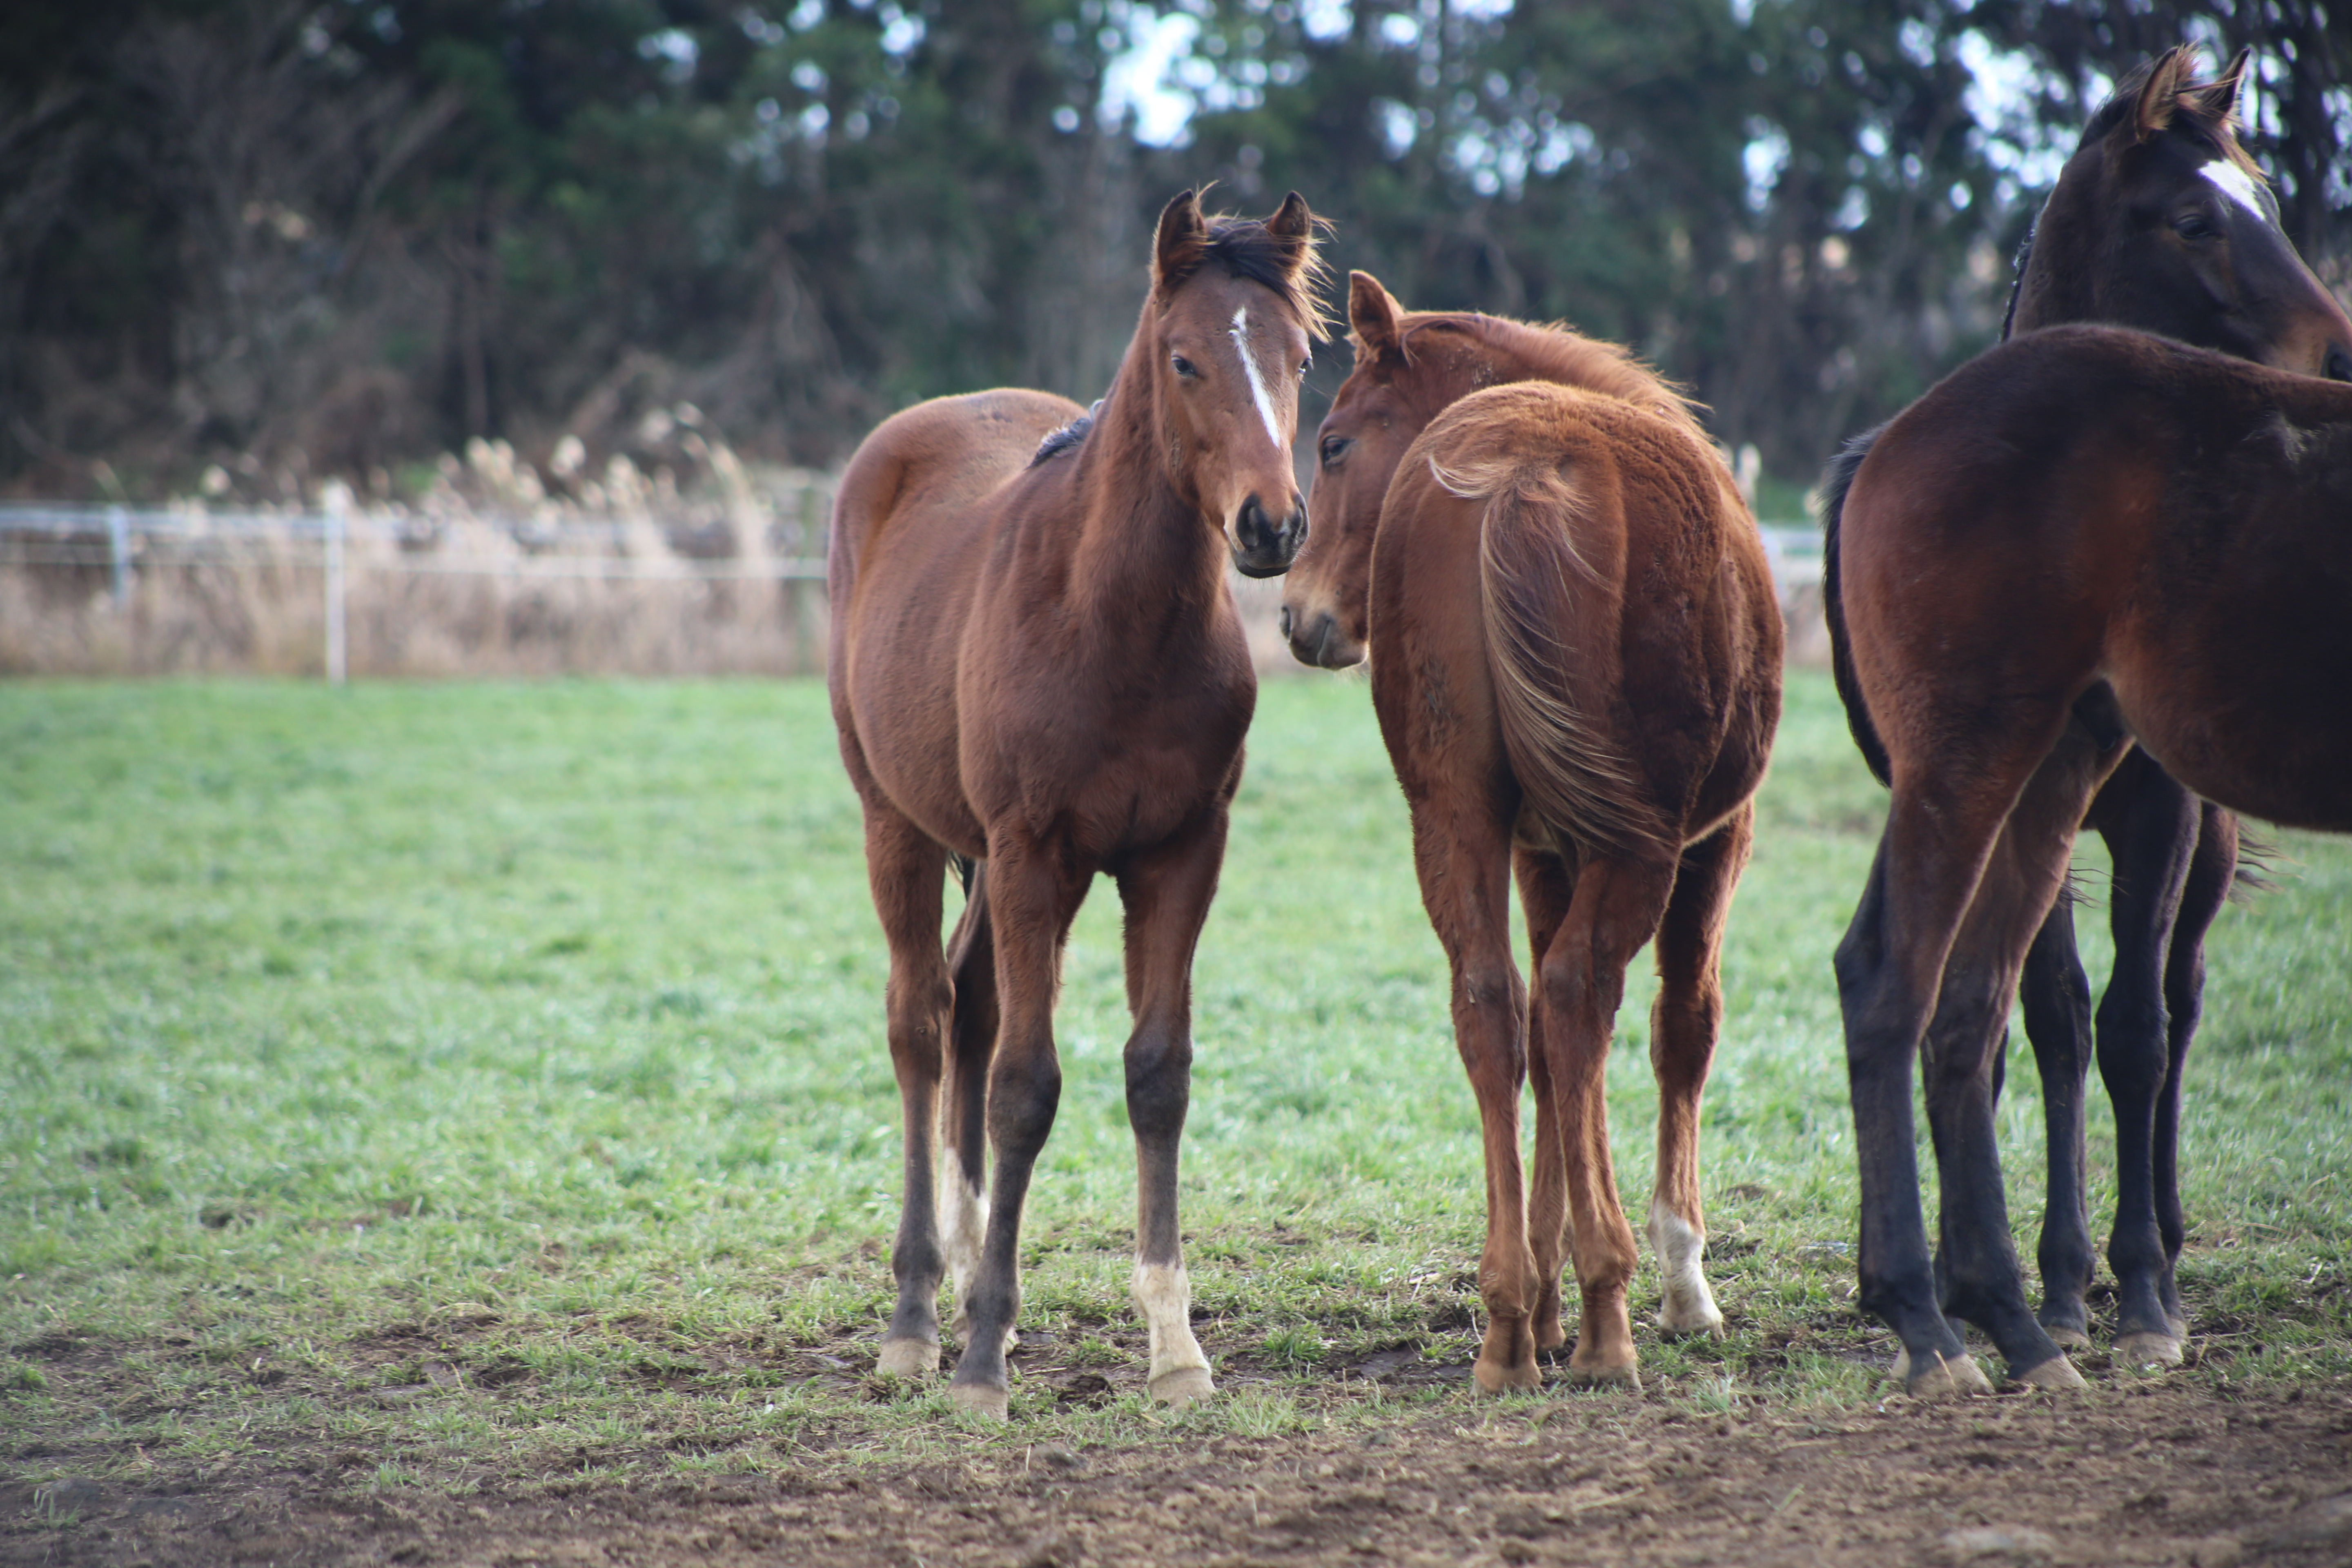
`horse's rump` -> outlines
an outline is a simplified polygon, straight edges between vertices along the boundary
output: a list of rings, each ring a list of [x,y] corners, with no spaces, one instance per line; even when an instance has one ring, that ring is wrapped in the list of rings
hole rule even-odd
[[[1714,454],[1672,422],[1622,400],[1545,384],[1527,382],[1463,398],[1430,426],[1419,447],[1432,479],[1449,494],[1481,507],[1477,609],[1505,752],[1530,807],[1567,841],[1593,850],[1681,841],[1660,810],[1680,802],[1685,782],[1654,775],[1657,760],[1630,734],[1623,642],[1628,595],[1664,589],[1700,603],[1702,616],[1725,616],[1733,607],[1712,600],[1723,566],[1727,524]],[[1671,586],[1645,580],[1657,573],[1676,579]],[[1686,759],[1704,773],[1713,757]],[[1637,552],[1643,582],[1630,579]]]

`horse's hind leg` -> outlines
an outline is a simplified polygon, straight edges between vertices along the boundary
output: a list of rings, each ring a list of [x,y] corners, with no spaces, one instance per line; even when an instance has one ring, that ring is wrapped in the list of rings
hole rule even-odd
[[[1138,1232],[1132,1294],[1148,1327],[1150,1356],[1147,1388],[1154,1400],[1179,1407],[1208,1397],[1214,1390],[1208,1363],[1189,1324],[1190,1292],[1178,1218],[1180,1142],[1189,1106],[1191,971],[1200,932],[1213,895],[1226,838],[1227,815],[1222,803],[1186,833],[1121,867],[1117,879],[1126,912],[1126,977],[1133,1029],[1125,1049],[1127,1100],[1138,1158]]]
[[[1570,1362],[1570,1380],[1589,1384],[1639,1384],[1626,1294],[1636,1261],[1633,1234],[1618,1199],[1607,1130],[1604,1074],[1615,1013],[1622,997],[1625,972],[1635,953],[1658,930],[1675,882],[1675,852],[1662,846],[1639,846],[1581,864],[1569,913],[1546,952],[1539,971],[1541,1037],[1530,1041],[1531,1050],[1545,1052],[1559,1128],[1580,1303],[1579,1336]]]
[[[952,1005],[951,987],[939,943],[946,851],[886,802],[868,796],[865,809],[868,878],[889,951],[886,1031],[901,1097],[904,1147],[902,1210],[891,1260],[898,1297],[879,1352],[877,1369],[889,1375],[916,1376],[936,1370],[939,1355],[937,1298],[943,1268],[934,1204],[933,1150],[943,1048]]]
[[[2201,803],[2199,838],[2176,922],[2167,964],[2166,987],[2169,1049],[2166,1084],[2158,1102],[2154,1145],[2155,1207],[2165,1257],[2160,1296],[2174,1337],[2185,1340],[2189,1327],[2177,1283],[2177,1261],[2186,1236],[2179,1187],[2178,1135],[2185,1063],[2201,1016],[2204,976],[2203,940],[2224,904],[2236,876],[2241,843],[2237,816],[2210,803]]]
[[[2150,761],[2136,757],[2120,799],[2105,803],[2097,823],[2116,863],[2111,919],[2116,946],[2116,966],[2097,1013],[2097,1060],[2115,1113],[2117,1169],[2116,1213],[2107,1255],[2117,1286],[2116,1354],[2129,1363],[2173,1363],[2182,1355],[2162,1301],[2167,1259],[2157,1215],[2155,1129],[2168,1072],[2170,1036],[2165,994],[2168,961],[2200,832],[2200,802]]]
[[[1905,1347],[1896,1365],[1913,1394],[1985,1391],[1988,1385],[1942,1309],[1921,1210],[1912,1104],[1913,1065],[1943,988],[1947,957],[1978,892],[2011,809],[2065,730],[2066,711],[2055,703],[2014,710],[1976,732],[1983,742],[1958,756],[1930,755],[1898,770],[1888,819],[1859,905],[1835,955],[1861,1187],[1859,1273],[1861,1305],[1894,1328]],[[1939,1162],[1952,1176],[1955,1156],[1982,1152],[1938,1145]],[[1991,1111],[1988,1071],[1979,1121],[1989,1133]],[[2030,927],[2020,933],[2018,961],[2032,934]]]
[[[1538,1282],[1530,1321],[1536,1350],[1549,1353],[1569,1342],[1562,1312],[1561,1278],[1563,1262],[1570,1254],[1572,1240],[1568,1235],[1566,1173],[1558,1109],[1549,1063],[1539,1049],[1525,1054],[1536,1117],[1534,1161],[1527,1195],[1528,1236]],[[1574,868],[1552,851],[1519,846],[1514,851],[1514,864],[1527,923],[1531,969],[1538,969],[1573,900]],[[1540,987],[1528,995],[1523,1039],[1539,1040],[1543,1027]]]
[[[954,1304],[953,1329],[959,1339],[969,1342],[971,1290],[977,1278],[988,1213],[985,1188],[987,1077],[999,1027],[993,939],[988,909],[986,861],[969,864],[965,908],[949,944],[947,963],[952,978],[954,1005],[941,1101],[940,1230]]]
[[[1714,835],[1685,849],[1654,944],[1661,986],[1653,1010],[1651,1056],[1660,1096],[1655,1178],[1646,1228],[1664,1279],[1660,1325],[1673,1333],[1719,1333],[1723,1321],[1702,1270],[1706,1232],[1701,1205],[1698,1158],[1701,1099],[1724,1016],[1718,962],[1733,890],[1749,855],[1753,828],[1753,804],[1745,804]]]
[[[1003,1419],[1009,1408],[1009,1377],[1005,1354],[1020,1304],[1019,1237],[1026,1191],[1057,1109],[1061,1075],[1052,1037],[1051,1016],[1063,942],[1086,889],[1086,875],[1073,868],[1060,845],[1034,843],[1013,834],[991,834],[987,879],[989,924],[995,946],[999,1026],[997,1049],[988,1073],[985,1123],[993,1161],[992,1192],[979,1266],[968,1293],[970,1326],[949,1391],[952,1400],[975,1415]]]
[[[2103,769],[2103,754],[2085,736],[2058,746],[2026,786],[1996,844],[1946,962],[1937,1009],[1925,1037],[1926,1103],[1941,1175],[1942,1309],[1980,1326],[2001,1350],[2012,1378],[2044,1388],[2080,1387],[2082,1379],[2026,1307],[2021,1272],[2008,1225],[1993,1119],[1992,1069],[2024,957],[2063,883],[2082,812]]]
[[[2045,1210],[2036,1255],[2044,1299],[2036,1317],[2054,1342],[2066,1349],[2089,1346],[2086,1291],[2093,1277],[2094,1257],[2087,1207],[2084,1144],[2085,1092],[2092,1057],[2092,1025],[2088,982],[2075,943],[2071,897],[2063,889],[2028,952],[2020,991],[2025,1027],[2036,1060],[2041,1084],[2047,1148]]]
[[[1440,789],[1413,803],[1414,857],[1425,909],[1449,960],[1452,1011],[1457,1046],[1479,1110],[1486,1193],[1486,1232],[1479,1268],[1480,1292],[1488,1324],[1472,1372],[1478,1387],[1489,1393],[1540,1386],[1531,1316],[1540,1295],[1535,1253],[1530,1248],[1518,1122],[1519,1097],[1525,1082],[1526,999],[1508,947],[1509,830],[1476,792]]]

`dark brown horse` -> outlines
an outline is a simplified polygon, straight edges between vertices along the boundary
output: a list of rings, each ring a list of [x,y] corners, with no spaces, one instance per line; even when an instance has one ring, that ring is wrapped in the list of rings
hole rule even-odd
[[[1661,982],[1650,1042],[1661,1098],[1656,1173],[1647,1227],[1664,1275],[1662,1321],[1672,1331],[1714,1331],[1722,1321],[1701,1269],[1705,1234],[1697,1176],[1698,1106],[1723,1014],[1717,958],[1729,900],[1751,845],[1753,806],[1780,707],[1781,624],[1758,529],[1687,404],[1623,351],[1564,331],[1480,316],[1403,312],[1373,278],[1355,273],[1349,300],[1358,362],[1319,431],[1312,539],[1286,585],[1283,623],[1298,658],[1333,668],[1371,657],[1373,702],[1411,813],[1423,902],[1452,965],[1452,1016],[1482,1121],[1488,1205],[1479,1285],[1489,1321],[1474,1375],[1489,1392],[1539,1384],[1537,1352],[1562,1344],[1562,1246],[1571,1244],[1582,1309],[1570,1376],[1590,1384],[1638,1381],[1626,1297],[1635,1242],[1618,1197],[1606,1130],[1603,1074],[1627,966],[1654,937]],[[1529,995],[1508,952],[1507,901],[1514,871],[1529,930],[1536,982]],[[1521,1170],[1518,1097],[1532,1072],[1537,1120],[1532,1187]]]
[[[905,1120],[905,1193],[893,1260],[898,1300],[879,1352],[883,1372],[913,1376],[937,1365],[941,1270],[952,1270],[961,1352],[950,1392],[961,1407],[1001,1418],[1008,1408],[1006,1351],[1018,1310],[1018,1234],[1028,1182],[1055,1116],[1061,1080],[1050,1021],[1066,931],[1097,871],[1115,879],[1126,910],[1126,983],[1135,1026],[1125,1051],[1128,1106],[1139,1149],[1139,1233],[1133,1294],[1150,1329],[1150,1392],[1171,1405],[1207,1396],[1213,1380],[1190,1325],[1177,1213],[1178,1149],[1189,1097],[1191,963],[1218,876],[1256,686],[1223,565],[1265,576],[1286,569],[1306,530],[1291,465],[1297,382],[1319,328],[1313,218],[1295,193],[1265,221],[1205,217],[1189,191],[1160,216],[1150,290],[1112,389],[1088,423],[1066,399],[1004,390],[929,402],[893,416],[866,439],[843,477],[831,541],[829,684],[843,755],[863,804],[871,887],[890,951],[887,1030]],[[943,956],[940,936],[944,876],[952,857],[971,867],[967,905]],[[993,1155],[992,1198],[982,1198],[984,1142]],[[934,1205],[934,1129],[944,1164]]]
[[[2003,1208],[1993,1123],[1991,1064],[2022,962],[2062,884],[2084,807],[2134,742],[2186,788],[2231,809],[2305,827],[2352,830],[2352,387],[2278,372],[2158,337],[2110,328],[2064,327],[2025,335],[1966,365],[1888,426],[1861,466],[1846,499],[1842,537],[1847,650],[1893,777],[1889,818],[1861,903],[1836,956],[1862,1173],[1861,1302],[1898,1331],[1913,1393],[1982,1388],[1947,1311],[1984,1328],[2021,1381],[2056,1387],[2080,1381],[2025,1306]],[[1944,1197],[1942,1291],[1927,1248],[1914,1154],[1910,1068],[1924,1042],[1927,1100]]]
[[[2092,120],[2034,226],[2011,304],[2007,331],[2092,321],[2137,327],[2285,369],[2352,379],[2352,325],[2280,229],[2275,205],[2236,139],[2231,119],[2247,60],[2242,52],[2215,81],[2196,82],[2194,52],[2181,47],[2133,74]],[[2097,1013],[2096,1054],[2117,1123],[2117,1206],[2107,1255],[2117,1279],[2116,1353],[2131,1363],[2178,1363],[2185,1327],[2174,1270],[2185,1232],[2179,1196],[2177,1137],[2182,1072],[2202,1003],[2202,940],[2231,885],[2239,841],[2234,817],[2198,800],[2143,753],[2131,753],[2095,796],[2088,818],[2112,853],[2115,967]],[[2039,1066],[2048,1146],[2048,1186],[2038,1258],[2044,1292],[2038,1321],[2057,1346],[2087,1345],[2094,1254],[2084,1188],[2084,1110],[2093,1040],[2089,989],[2074,943],[2071,900],[2063,889],[2027,958],[2021,991],[2026,1026]],[[1883,783],[1887,772],[1843,647],[1838,539],[1841,499],[1875,435],[1855,440],[1833,465],[1827,483],[1828,606],[1840,685],[1857,740]]]

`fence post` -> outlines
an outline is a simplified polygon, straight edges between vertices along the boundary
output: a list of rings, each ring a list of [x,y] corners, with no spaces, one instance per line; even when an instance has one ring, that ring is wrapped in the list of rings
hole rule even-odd
[[[331,484],[324,498],[325,595],[325,652],[326,678],[331,684],[339,687],[345,683],[347,671],[345,556],[348,492],[339,484]]]
[[[107,510],[107,521],[112,577],[112,598],[118,610],[127,607],[131,594],[131,546],[126,510],[121,505],[112,505]]]
[[[789,587],[793,612],[795,674],[804,675],[823,668],[824,653],[816,634],[821,585],[795,575]],[[795,562],[824,553],[830,509],[824,493],[814,484],[803,482],[800,491],[800,535],[794,548]]]

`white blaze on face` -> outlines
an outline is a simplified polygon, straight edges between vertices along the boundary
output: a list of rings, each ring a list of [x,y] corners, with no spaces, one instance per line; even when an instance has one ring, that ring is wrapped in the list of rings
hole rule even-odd
[[[1286,444],[1279,431],[1276,415],[1266,382],[1251,351],[1248,340],[1246,306],[1237,309],[1229,330],[1246,375],[1255,404],[1272,444],[1278,453],[1286,449]]]
[[[2218,158],[2204,164],[2200,171],[2205,178],[2231,198],[2267,225],[2273,222],[2253,176],[2241,166],[2226,158]]]

